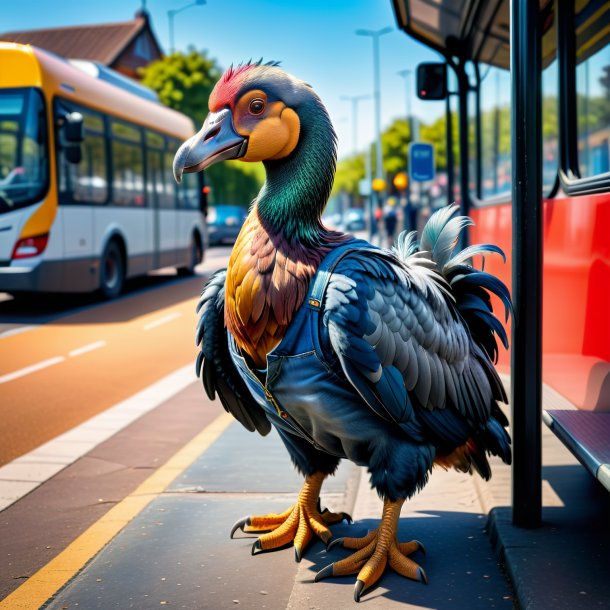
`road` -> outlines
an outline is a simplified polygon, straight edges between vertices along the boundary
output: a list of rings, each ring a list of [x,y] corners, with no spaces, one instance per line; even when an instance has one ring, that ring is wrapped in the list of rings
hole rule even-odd
[[[24,301],[3,295],[0,304],[0,436],[0,465],[5,464],[123,400],[168,374],[193,361],[196,353],[194,342],[195,306],[205,278],[211,271],[226,265],[230,247],[209,249],[204,263],[198,267],[196,277],[179,279],[170,269],[129,283],[124,296],[112,302],[98,303],[92,296],[50,297],[43,296]]]

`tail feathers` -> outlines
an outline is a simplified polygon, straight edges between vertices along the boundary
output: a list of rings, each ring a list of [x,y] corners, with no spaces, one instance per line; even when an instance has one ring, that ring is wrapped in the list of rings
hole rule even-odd
[[[491,454],[499,457],[507,464],[511,464],[512,459],[511,444],[511,439],[504,427],[494,417],[490,417],[487,421],[483,433],[483,443],[486,448]]]
[[[415,232],[408,233],[404,232],[399,236],[395,249],[396,255],[408,266],[415,269],[425,267],[428,272],[431,261],[434,265],[436,272],[441,274],[449,285],[451,295],[476,344],[480,346],[492,361],[497,361],[498,351],[495,336],[508,348],[508,339],[503,327],[493,312],[489,293],[495,294],[503,303],[505,310],[505,320],[512,312],[512,305],[509,292],[504,283],[494,276],[484,271],[485,255],[498,254],[506,261],[506,257],[500,248],[492,244],[478,244],[456,251],[461,232],[467,227],[475,223],[468,217],[455,215],[459,208],[455,204],[441,209],[431,216],[423,230],[420,244],[417,243]],[[478,270],[467,262],[475,255],[483,256],[483,269]]]

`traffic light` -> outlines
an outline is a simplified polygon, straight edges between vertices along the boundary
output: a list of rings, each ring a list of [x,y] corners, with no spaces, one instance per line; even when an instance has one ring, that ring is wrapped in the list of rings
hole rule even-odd
[[[420,99],[425,100],[442,100],[446,98],[447,94],[447,67],[445,63],[423,63],[418,65],[417,70],[417,94]]]
[[[408,183],[408,177],[405,172],[399,172],[394,176],[393,183],[395,188],[400,191],[406,190]]]

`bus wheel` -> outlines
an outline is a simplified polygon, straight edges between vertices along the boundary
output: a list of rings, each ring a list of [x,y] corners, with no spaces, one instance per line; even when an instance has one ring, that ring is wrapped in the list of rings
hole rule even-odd
[[[125,276],[125,262],[120,248],[116,241],[110,241],[106,247],[101,259],[100,266],[100,290],[103,298],[108,299],[114,298],[120,294],[123,288]]]
[[[198,240],[193,236],[190,243],[189,250],[189,264],[186,266],[180,267],[177,269],[178,275],[183,276],[190,276],[194,275],[196,265],[200,263],[202,258],[202,250]]]

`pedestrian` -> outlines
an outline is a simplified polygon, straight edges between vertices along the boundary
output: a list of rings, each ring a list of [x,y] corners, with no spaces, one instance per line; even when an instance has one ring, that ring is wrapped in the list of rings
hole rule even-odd
[[[389,248],[394,245],[395,235],[398,218],[396,210],[396,200],[393,198],[389,198],[385,207],[384,208],[383,213],[385,232],[388,240],[387,244]]]
[[[380,246],[381,242],[380,228],[380,224],[382,219],[383,213],[381,207],[376,207],[373,214],[373,221],[371,231],[371,242],[374,243],[377,236],[379,235],[379,241]]]

